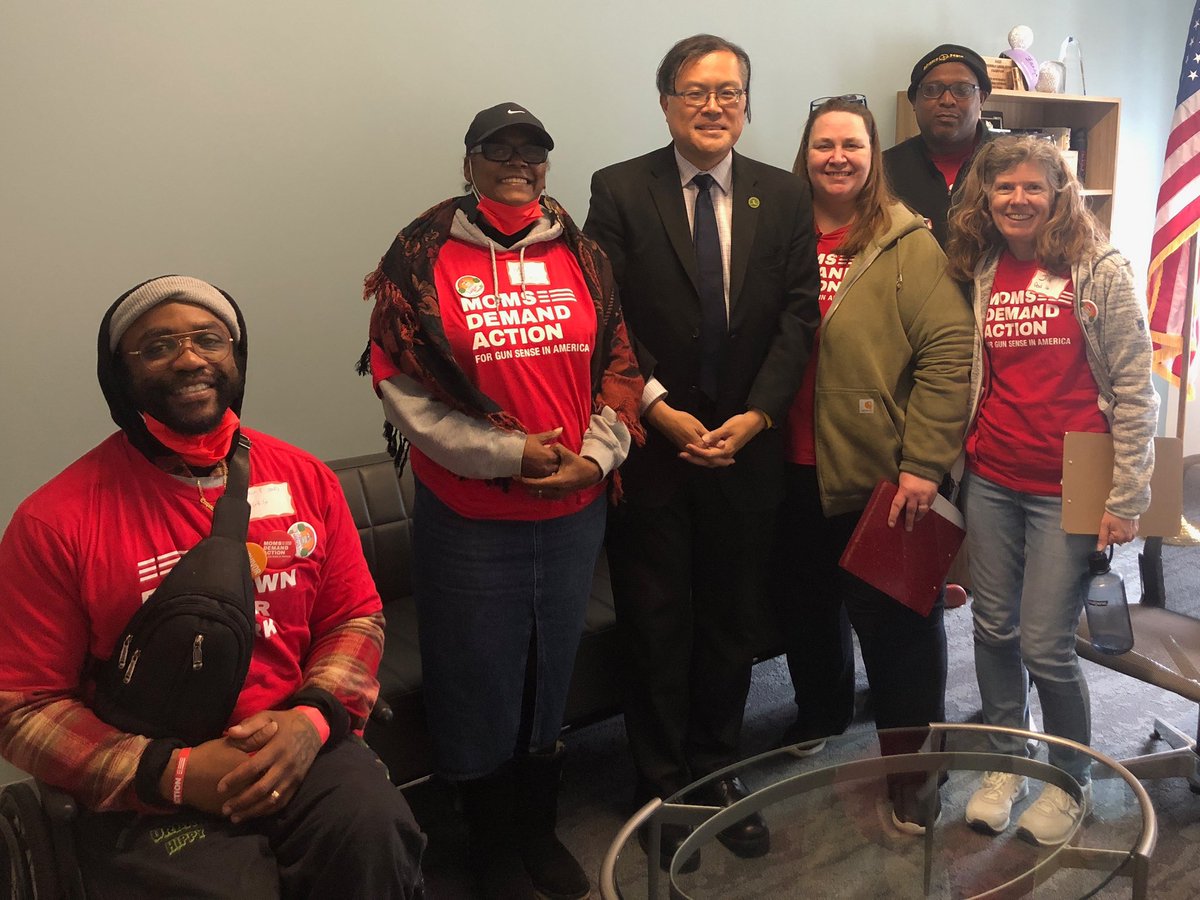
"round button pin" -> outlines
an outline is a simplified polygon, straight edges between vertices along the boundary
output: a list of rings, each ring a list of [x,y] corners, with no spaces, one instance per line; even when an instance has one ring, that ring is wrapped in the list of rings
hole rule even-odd
[[[257,578],[262,575],[267,566],[267,555],[263,547],[256,543],[252,542],[246,542],[246,544],[252,577]]]
[[[296,554],[301,558],[307,558],[315,551],[317,544],[317,534],[315,530],[309,523],[301,521],[295,523],[288,528],[287,533],[294,539]]]
[[[297,549],[296,542],[288,532],[281,530],[275,530],[266,535],[261,543],[266,555],[266,566],[271,569],[277,569],[286,567],[294,560]]]

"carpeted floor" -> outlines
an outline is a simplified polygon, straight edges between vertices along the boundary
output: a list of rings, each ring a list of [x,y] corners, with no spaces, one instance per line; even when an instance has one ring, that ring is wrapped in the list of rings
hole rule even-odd
[[[566,737],[569,755],[561,799],[560,834],[585,867],[594,884],[605,852],[617,831],[632,812],[633,774],[625,747],[623,726],[619,717],[575,731]],[[1149,739],[1155,717],[1161,717],[1190,734],[1197,733],[1197,709],[1195,704],[1099,666],[1084,661],[1092,698],[1094,747],[1118,759],[1166,748]],[[1158,815],[1159,839],[1152,863],[1150,897],[1154,900],[1192,900],[1200,895],[1200,800],[1182,779],[1145,783]],[[453,810],[453,794],[438,782],[428,782],[407,792],[419,820],[431,838],[426,865],[432,896],[438,900],[456,900],[473,896],[465,868],[465,834]],[[792,715],[791,687],[784,661],[776,658],[756,666],[742,743],[748,757],[772,747]],[[946,709],[949,722],[978,720],[979,698],[973,670],[969,606],[946,613],[951,665]],[[1200,547],[1163,547],[1167,607],[1200,616]],[[825,888],[809,884],[784,891],[742,893],[738,896],[871,898],[885,895],[868,888],[842,882]],[[1124,575],[1132,602],[1140,596],[1136,544],[1119,550],[1117,566]],[[1187,516],[1194,523],[1200,522],[1200,466],[1188,471]],[[1096,896],[1123,897],[1131,894],[1128,880],[1119,879]],[[859,715],[851,729],[871,729],[870,715]],[[865,696],[866,683],[859,664],[860,698]]]

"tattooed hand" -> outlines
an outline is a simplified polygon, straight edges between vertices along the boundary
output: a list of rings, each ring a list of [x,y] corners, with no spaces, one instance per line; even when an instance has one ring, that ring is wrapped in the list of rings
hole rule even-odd
[[[226,798],[221,811],[234,822],[270,814],[279,810],[289,802],[306,775],[321,746],[321,740],[313,723],[304,713],[296,710],[272,710],[256,714],[227,730],[225,738],[234,747],[252,753],[248,759],[226,775],[217,785],[218,792]]]

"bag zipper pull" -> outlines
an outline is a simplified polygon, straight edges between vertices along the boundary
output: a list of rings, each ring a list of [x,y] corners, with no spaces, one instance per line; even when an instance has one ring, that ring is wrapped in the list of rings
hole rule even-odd
[[[127,656],[132,640],[132,633],[127,635],[123,641],[118,661],[118,670],[124,670],[127,660]]]
[[[195,637],[192,650],[192,666],[193,670],[198,670],[203,667],[202,646],[204,635],[199,632]]]
[[[123,679],[123,683],[128,685],[133,676],[136,665],[140,656],[140,649],[134,652],[131,658]]]

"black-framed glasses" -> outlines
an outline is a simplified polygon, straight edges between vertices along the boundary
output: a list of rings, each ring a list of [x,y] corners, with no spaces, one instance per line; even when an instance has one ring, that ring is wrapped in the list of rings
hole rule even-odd
[[[720,107],[730,107],[738,105],[747,94],[746,90],[728,87],[717,90],[692,89],[673,93],[669,95],[678,98],[688,107],[702,107],[707,105],[710,97],[715,96]]]
[[[918,92],[923,99],[940,99],[947,90],[956,99],[962,100],[967,99],[980,90],[980,86],[974,83],[964,82],[944,83],[936,81],[922,83],[918,88]]]
[[[848,94],[822,97],[814,100],[810,103],[810,112],[814,111],[827,102],[834,100],[840,100],[852,104],[856,104],[868,107],[866,95],[859,93],[850,93]]]
[[[145,339],[136,350],[127,351],[127,355],[139,357],[143,364],[148,370],[155,371],[167,368],[181,355],[185,346],[198,356],[208,362],[216,363],[226,360],[231,352],[234,339],[209,330],[200,330],[190,332],[152,336]]]
[[[469,154],[480,154],[489,161],[500,163],[509,162],[515,153],[525,162],[531,165],[541,164],[547,162],[549,150],[543,146],[532,144],[527,144],[516,147],[510,144],[502,142],[484,142],[470,149]]]

